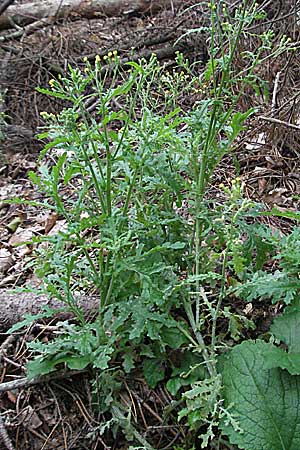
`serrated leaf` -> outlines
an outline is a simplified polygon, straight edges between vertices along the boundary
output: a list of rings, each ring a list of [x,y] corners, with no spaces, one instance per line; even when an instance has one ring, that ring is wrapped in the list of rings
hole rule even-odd
[[[166,327],[164,326],[160,331],[160,335],[163,342],[167,344],[170,348],[175,349],[179,349],[182,345],[187,343],[188,341],[187,337],[176,327]]]
[[[66,95],[66,94],[53,91],[51,91],[51,90],[38,87],[35,89],[40,93],[48,95],[52,97],[59,98],[65,100],[67,100],[72,101],[72,97]]]
[[[125,371],[125,373],[130,373],[130,372],[135,366],[134,356],[132,352],[130,353],[128,352],[124,354],[123,359],[123,364],[122,364]]]
[[[287,307],[283,314],[274,319],[274,321],[270,329],[271,333],[279,340],[286,344],[288,348],[288,353],[296,353],[300,354],[300,312],[299,307],[295,306],[290,306],[292,307]]]
[[[32,325],[32,323],[39,319],[52,317],[53,315],[58,314],[56,313],[63,310],[56,310],[52,309],[47,306],[45,306],[43,312],[34,315],[28,314],[24,314],[24,319],[21,321],[13,325],[7,332],[7,334],[9,334],[19,330],[19,329]]]
[[[268,350],[264,355],[265,361],[264,368],[269,369],[276,367],[280,367],[281,369],[285,369],[292,375],[300,375],[300,354],[293,354],[287,353],[284,349],[273,346],[273,348]]]
[[[261,272],[262,271],[257,272],[253,275],[252,279],[237,288],[236,292],[248,301],[252,301],[258,298],[271,298],[273,303],[283,300],[286,304],[290,304],[291,302],[296,296],[300,288],[300,280],[294,277],[289,277],[286,272],[281,272],[277,270],[273,274]]]
[[[231,142],[237,137],[244,128],[243,124],[248,117],[255,112],[255,108],[251,108],[244,113],[238,112],[234,113],[231,119],[230,126],[230,131],[231,131],[228,136]]]
[[[91,362],[91,357],[90,355],[86,355],[84,356],[80,356],[76,357],[76,356],[65,357],[64,360],[64,361],[67,365],[69,369],[74,370],[81,370],[87,367]]]
[[[222,430],[229,438],[231,443],[237,445],[240,449],[249,450],[299,450],[300,446],[300,377],[291,375],[286,371],[276,367],[269,369],[265,369],[265,355],[274,349],[274,345],[259,341],[245,341],[220,358],[219,370],[221,371],[223,380],[225,407],[232,406],[229,411],[244,432],[236,431],[231,424],[223,419],[220,425]]]
[[[146,380],[150,388],[155,388],[158,382],[164,379],[165,374],[165,370],[160,359],[155,358],[153,359],[149,359],[144,361],[143,364],[143,372]]]
[[[28,363],[26,367],[27,369],[27,377],[29,380],[37,377],[43,375],[45,375],[55,370],[57,362],[57,360],[44,359],[43,357],[39,357],[29,362]]]

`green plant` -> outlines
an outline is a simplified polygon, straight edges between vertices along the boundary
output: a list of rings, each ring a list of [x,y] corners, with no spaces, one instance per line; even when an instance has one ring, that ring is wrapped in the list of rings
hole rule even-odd
[[[35,239],[44,244],[36,250],[36,261],[31,262],[44,284],[44,292],[63,301],[75,317],[77,323],[59,323],[61,335],[49,343],[32,343],[28,346],[37,354],[36,359],[28,364],[28,375],[32,377],[50,372],[61,365],[80,369],[90,366],[101,373],[110,375],[110,385],[102,388],[103,411],[111,413],[111,421],[127,430],[129,440],[141,440],[126,415],[117,404],[118,374],[130,374],[135,367],[141,368],[150,387],[154,387],[170,373],[167,387],[180,403],[179,419],[187,421],[192,433],[201,437],[203,449],[215,438],[219,425],[232,441],[251,450],[248,440],[237,437],[247,413],[237,409],[232,400],[236,386],[229,385],[232,358],[250,356],[252,343],[239,344],[225,357],[217,355],[232,344],[218,329],[220,319],[228,321],[229,337],[235,341],[241,339],[244,327],[253,327],[252,323],[241,315],[231,311],[228,300],[234,289],[248,292],[270,254],[277,251],[280,240],[261,229],[257,231],[247,224],[247,217],[257,214],[258,207],[244,198],[241,180],[235,176],[229,186],[219,186],[224,200],[218,203],[207,195],[218,165],[226,155],[234,158],[235,140],[244,131],[245,121],[255,112],[253,108],[242,113],[238,105],[247,85],[256,91],[261,81],[255,70],[258,65],[288,48],[286,40],[272,50],[270,33],[262,36],[263,44],[257,53],[243,52],[243,68],[235,68],[234,64],[240,39],[247,34],[246,27],[260,16],[254,3],[244,0],[236,9],[231,19],[224,3],[210,3],[211,16],[210,59],[204,73],[188,82],[191,87],[194,80],[208,96],[185,113],[176,105],[180,92],[176,83],[171,101],[158,102],[164,90],[163,69],[153,57],[149,63],[128,62],[123,72],[117,57],[105,72],[98,56],[93,65],[87,62],[84,71],[70,67],[68,75],[50,82],[50,89],[38,89],[44,94],[64,100],[70,104],[58,115],[43,113],[46,131],[39,136],[48,141],[44,148],[38,173],[31,173],[31,179],[46,196],[45,206],[57,212],[66,224],[56,235]],[[88,324],[77,300],[81,292],[99,297],[98,314],[94,322]],[[298,260],[295,252],[291,258],[289,241],[280,253],[282,270],[292,270],[293,283],[297,281]],[[187,63],[179,53],[177,59],[178,69],[193,74]],[[280,352],[280,368],[291,368],[290,357]],[[180,355],[180,363],[174,364],[167,356],[172,350]],[[259,347],[281,351],[271,344],[257,342]],[[261,294],[264,290],[256,284],[251,299]],[[93,115],[86,105],[92,101],[96,107]],[[263,245],[256,234],[266,235]],[[266,450],[280,450],[267,444]],[[287,301],[295,299],[296,290]],[[270,366],[262,376],[269,376]],[[245,389],[251,385],[244,379]]]
[[[235,347],[226,355],[222,356],[219,360],[224,385],[223,390],[226,408],[231,406],[230,412],[236,418],[236,424],[224,419],[221,424],[221,428],[225,434],[229,436],[232,443],[237,444],[239,448],[256,450],[265,449],[279,450],[284,449],[295,450],[299,448],[300,440],[300,428],[299,415],[300,403],[299,399],[300,385],[299,321],[299,301],[292,307],[286,308],[284,314],[276,319],[270,330],[275,338],[284,343],[287,347],[288,351],[273,344],[259,340],[255,341],[245,341]]]
[[[273,251],[273,260],[277,267],[275,271],[271,272],[262,269],[252,273],[244,283],[236,287],[235,292],[247,301],[251,301],[257,299],[271,298],[273,303],[284,301],[284,303],[289,304],[294,300],[299,298],[300,286],[299,274],[300,266],[299,248],[300,242],[300,237],[299,228],[295,227],[291,233],[286,236],[282,236],[270,233],[264,236],[265,242],[269,244],[269,248],[272,247],[276,249],[276,255]]]

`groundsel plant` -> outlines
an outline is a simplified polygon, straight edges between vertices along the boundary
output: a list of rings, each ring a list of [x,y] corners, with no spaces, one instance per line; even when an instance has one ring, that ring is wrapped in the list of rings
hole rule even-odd
[[[50,80],[48,89],[38,88],[39,92],[65,101],[67,105],[60,114],[41,113],[45,123],[45,131],[39,136],[47,142],[41,154],[39,172],[31,174],[31,179],[46,196],[45,206],[58,214],[64,225],[57,234],[37,239],[45,243],[36,249],[36,259],[30,262],[43,282],[44,293],[63,301],[78,321],[61,323],[62,335],[47,344],[37,342],[29,345],[38,357],[28,365],[29,378],[48,373],[63,364],[70,368],[82,369],[89,365],[102,374],[109,374],[111,381],[106,387],[99,385],[103,392],[103,411],[117,411],[112,387],[118,385],[110,361],[118,361],[118,370],[128,373],[138,365],[142,366],[146,380],[152,388],[165,377],[164,367],[171,365],[166,354],[169,348],[182,352],[183,365],[193,357],[193,363],[172,381],[174,395],[182,395],[180,402],[185,404],[178,415],[181,420],[187,418],[190,429],[201,435],[204,449],[213,438],[219,422],[224,420],[239,431],[239,426],[229,408],[225,408],[222,396],[222,379],[218,364],[218,352],[227,345],[218,333],[218,320],[222,317],[236,319],[223,305],[229,288],[226,276],[229,271],[242,279],[243,263],[241,231],[244,218],[254,206],[244,199],[241,180],[235,176],[230,186],[220,186],[225,202],[213,205],[206,193],[223,156],[234,154],[235,142],[254,110],[239,111],[238,104],[246,86],[258,87],[260,80],[256,75],[256,68],[267,59],[286,50],[290,44],[285,40],[273,50],[270,34],[263,35],[262,46],[256,53],[244,52],[239,56],[244,60],[241,70],[234,65],[240,40],[246,39],[248,26],[263,15],[255,3],[244,0],[231,12],[224,1],[209,3],[211,19],[209,47],[210,58],[204,72],[198,77],[181,54],[177,55],[178,71],[189,75],[188,86],[197,85],[204,96],[189,112],[183,112],[177,103],[179,88],[170,93],[173,102],[162,103],[165,72],[154,56],[149,61],[127,62],[124,67],[115,51],[101,59],[98,55],[93,62],[86,60],[84,70],[70,67],[66,76]],[[77,299],[83,294],[98,298],[98,315],[92,323],[87,322]]]

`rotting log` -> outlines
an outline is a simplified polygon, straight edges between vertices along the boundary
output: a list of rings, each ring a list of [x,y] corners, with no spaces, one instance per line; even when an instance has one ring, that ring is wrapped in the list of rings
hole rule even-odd
[[[72,18],[83,17],[89,19],[94,19],[103,16],[111,16],[126,15],[138,12],[146,13],[148,12],[153,13],[162,8],[171,6],[174,0],[83,0],[40,0],[22,4],[9,6],[6,10],[0,17],[0,30],[12,28],[13,24],[21,26],[28,24],[41,19],[54,17],[58,19],[65,18]]]
[[[31,293],[11,293],[4,289],[0,291],[0,332],[4,333],[13,325],[24,319],[24,314],[30,314],[35,315],[43,312],[43,307],[46,306],[58,311],[55,317],[61,320],[65,320],[74,317],[73,313],[67,312],[66,304],[55,299],[51,299],[45,295],[39,295]],[[97,314],[99,303],[99,296],[82,296],[77,299],[77,304],[83,311],[87,319]]]

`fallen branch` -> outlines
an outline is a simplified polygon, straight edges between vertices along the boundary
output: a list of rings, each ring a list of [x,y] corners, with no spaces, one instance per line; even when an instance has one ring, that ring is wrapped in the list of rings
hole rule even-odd
[[[24,39],[25,36],[28,36],[41,29],[49,25],[53,24],[55,18],[51,17],[48,19],[49,18],[44,18],[29,24],[29,25],[25,26],[22,28],[17,29],[16,31],[10,32],[8,34],[0,36],[0,42],[3,42],[20,38]]]
[[[45,383],[50,381],[55,380],[72,377],[72,376],[80,374],[87,372],[87,368],[83,370],[69,370],[71,371],[62,370],[58,371],[42,376],[29,380],[26,377],[3,383],[0,383],[0,392],[4,392],[17,389],[26,388],[36,384]]]
[[[101,16],[109,16],[128,15],[136,12],[140,12],[144,13],[148,12],[152,13],[162,8],[171,6],[174,1],[166,0],[75,0],[45,0],[41,1],[35,1],[18,5],[9,6],[4,14],[0,18],[0,29],[7,29],[11,28],[13,24],[21,26],[46,18],[55,17],[56,19],[67,18],[73,18],[84,17],[90,19],[94,19]]]
[[[31,293],[20,293],[14,294],[8,293],[6,290],[0,291],[0,330],[2,333],[6,331],[15,324],[23,320],[25,314],[30,314],[35,315],[42,312],[44,305],[58,311],[57,315],[55,316],[61,320],[66,320],[75,316],[70,312],[66,311],[66,304],[55,299],[49,299],[49,297],[45,295],[38,295]],[[83,310],[86,317],[92,316],[98,312],[99,298],[96,296],[83,296],[77,299],[78,306]]]
[[[1,15],[5,12],[8,7],[14,3],[14,0],[4,0],[2,4],[1,6],[0,4],[0,15]]]

